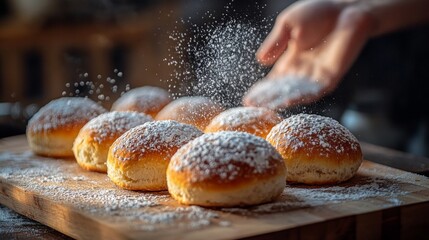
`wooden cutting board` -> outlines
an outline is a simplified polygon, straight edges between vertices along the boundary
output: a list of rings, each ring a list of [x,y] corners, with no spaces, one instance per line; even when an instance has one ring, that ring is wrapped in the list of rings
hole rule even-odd
[[[40,222],[74,238],[85,239],[220,239],[255,237],[264,239],[281,238],[295,239],[346,238],[362,239],[385,238],[419,238],[428,233],[429,221],[429,178],[365,161],[359,170],[358,175],[348,182],[338,185],[321,187],[298,185],[288,185],[282,195],[276,202],[247,208],[210,209],[193,206],[181,206],[171,199],[167,192],[140,192],[121,190],[112,183],[105,174],[88,172],[81,169],[73,159],[55,159],[36,156],[30,152],[24,136],[0,140],[0,203],[28,217]]]

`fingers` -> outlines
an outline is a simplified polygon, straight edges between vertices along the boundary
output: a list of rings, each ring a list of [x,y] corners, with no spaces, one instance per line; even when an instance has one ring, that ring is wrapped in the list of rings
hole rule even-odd
[[[296,48],[300,50],[307,50],[316,46],[321,43],[328,33],[332,31],[339,13],[344,6],[342,3],[330,1],[316,0],[318,1],[301,1],[297,2],[286,9],[277,17],[274,27],[259,49],[256,55],[257,59],[264,65],[271,65],[288,49],[293,42]]]
[[[278,79],[283,77],[286,75],[299,75],[297,69],[299,69],[301,64],[300,63],[299,52],[296,51],[296,47],[294,42],[290,42],[288,48],[288,50],[281,55],[274,64],[270,71],[269,72],[265,77],[267,79]]]
[[[264,65],[271,65],[281,56],[283,52],[287,49],[289,40],[291,37],[291,26],[288,22],[286,13],[281,13],[277,18],[274,27],[270,33],[261,45],[256,54],[256,57],[259,62]]]

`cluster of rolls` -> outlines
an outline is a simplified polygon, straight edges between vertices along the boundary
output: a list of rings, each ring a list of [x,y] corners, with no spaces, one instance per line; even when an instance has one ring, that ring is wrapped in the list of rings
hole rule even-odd
[[[118,99],[113,105],[110,112],[87,98],[62,98],[54,100],[39,110],[28,123],[27,136],[30,147],[36,154],[52,157],[74,157],[82,168],[91,171],[104,172],[118,186],[125,189],[149,191],[168,190],[172,196],[181,203],[205,206],[241,206],[259,204],[274,200],[282,193],[287,181],[308,184],[328,184],[337,183],[350,179],[357,171],[362,161],[362,155],[359,142],[348,130],[333,119],[316,115],[300,114],[283,119],[274,111],[258,107],[238,107],[225,110],[221,105],[204,97],[183,97],[172,101],[166,91],[160,88],[147,86],[131,90]]]

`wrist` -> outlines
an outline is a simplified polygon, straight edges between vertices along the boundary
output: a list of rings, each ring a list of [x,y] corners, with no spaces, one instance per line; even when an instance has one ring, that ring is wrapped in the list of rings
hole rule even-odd
[[[378,34],[379,28],[380,23],[379,18],[376,14],[376,9],[380,2],[399,1],[401,0],[330,0],[336,6],[340,14],[349,15],[355,21],[361,22],[367,24],[368,34],[371,37]]]
[[[372,28],[371,36],[375,36],[418,24],[425,22],[429,22],[429,14],[426,13],[429,8],[429,1],[425,0],[352,0],[350,1],[345,1],[349,3],[345,8],[354,8],[366,14],[371,18]]]
[[[371,4],[368,4],[368,1],[364,1],[360,0],[362,1],[354,1],[346,8],[355,11],[366,23],[368,25],[367,30],[368,28],[368,36],[372,37],[378,34],[380,23],[379,19],[376,14],[374,14]]]
[[[357,22],[356,21],[366,25],[366,29],[368,30],[368,35],[371,36],[377,35],[379,27],[379,21],[378,17],[374,13],[374,6],[371,0],[333,0],[337,6],[341,9],[341,14],[348,15],[351,21]]]

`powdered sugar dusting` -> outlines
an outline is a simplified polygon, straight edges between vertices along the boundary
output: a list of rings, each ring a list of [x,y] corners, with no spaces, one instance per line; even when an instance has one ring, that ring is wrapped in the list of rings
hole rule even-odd
[[[102,114],[91,120],[83,127],[81,131],[89,131],[93,137],[94,141],[99,143],[103,142],[107,139],[114,138],[121,135],[132,128],[145,123],[145,122],[152,121],[151,117],[143,113],[131,112],[110,112]]]
[[[271,124],[275,124],[280,121],[280,117],[275,118],[269,118],[277,115],[266,108],[252,107],[235,107],[237,108],[232,108],[225,111],[221,113],[212,120],[211,124],[218,125],[221,127],[225,126],[223,127],[239,128],[244,125],[249,126],[256,123],[260,123],[263,120],[271,120]]]
[[[320,94],[323,89],[323,85],[317,82],[310,80],[305,77],[292,76],[288,75],[282,78],[264,80],[254,85],[247,94],[244,99],[244,104],[247,106],[255,106],[266,107],[275,110],[282,109],[294,104],[298,103],[307,97]]]
[[[56,99],[50,102],[39,110],[29,121],[28,128],[35,132],[48,131],[57,129],[57,128],[66,126],[75,123],[81,123],[85,124],[87,121],[107,111],[102,107],[88,98],[72,97],[64,97],[62,98]]]
[[[177,149],[197,137],[203,134],[202,132],[192,125],[185,124],[170,120],[166,120],[164,121],[157,121],[149,122],[131,129],[124,134],[115,141],[112,146],[113,150],[113,154],[115,154],[119,151],[136,154],[139,156],[143,156],[149,152],[160,152],[163,148],[165,150]],[[122,160],[129,160],[126,153],[123,157],[114,155]]]
[[[194,221],[190,224],[188,223],[190,228],[198,228],[212,224],[210,220],[215,218],[219,218],[219,214],[216,213],[197,206],[191,206],[189,207],[180,207],[173,209],[169,211],[163,211],[159,212],[145,213],[139,215],[139,219],[147,223],[153,224],[168,223],[176,223],[176,225],[178,221]],[[181,225],[179,222],[179,227]]]
[[[211,178],[216,175],[225,182],[233,180],[243,173],[240,168],[244,166],[252,169],[252,174],[271,173],[276,173],[278,165],[284,165],[283,160],[277,151],[267,142],[263,139],[247,133],[239,132],[231,132],[226,131],[210,134],[206,134],[190,142],[176,153],[173,157],[170,164],[171,169],[178,172],[185,171],[189,171],[197,174],[191,174],[191,181],[195,182]]]
[[[175,100],[166,106],[160,111],[156,117],[157,120],[165,120],[169,119],[174,120],[185,123],[194,125],[202,130],[209,124],[210,120],[218,114],[223,111],[223,107],[217,103],[213,101],[208,98],[200,96],[194,96],[190,97],[182,97]]]
[[[352,133],[338,122],[332,118],[310,114],[296,114],[284,120],[273,128],[267,137],[276,148],[289,149],[293,151],[305,150],[305,151],[310,152],[315,148],[320,149],[319,152],[320,156],[325,156],[341,154],[347,154],[344,149],[351,149],[355,151],[360,151],[360,146],[358,141]]]
[[[173,102],[166,106],[165,110],[157,116],[162,118],[166,114],[171,113],[171,111],[177,111],[177,115],[182,114],[182,115],[187,114],[194,115],[195,118],[200,118],[208,115],[212,112],[220,112],[222,108],[220,105],[213,101],[208,98],[200,96],[191,96],[193,97],[187,96],[189,97],[182,97],[175,100]]]
[[[239,105],[242,97],[245,92],[252,84],[265,75],[267,69],[256,62],[255,55],[256,51],[271,27],[268,23],[271,19],[259,18],[257,24],[248,20],[240,19],[223,19],[219,21],[214,18],[212,14],[208,12],[206,17],[212,21],[200,26],[194,25],[185,32],[174,32],[169,38],[176,42],[176,48],[169,51],[177,53],[166,59],[168,64],[174,66],[175,70],[171,81],[181,83],[178,87],[181,91],[176,95],[201,95],[206,96],[221,103],[223,106],[232,107]],[[177,85],[173,85],[170,90],[176,90]]]
[[[100,104],[104,102],[110,102],[110,100],[115,99],[120,95],[131,89],[129,84],[124,84],[124,74],[116,69],[113,70],[113,75],[105,77],[100,74],[90,74],[87,72],[82,72],[81,70],[82,66],[77,62],[74,62],[77,64],[76,69],[77,75],[73,77],[76,80],[73,82],[66,82],[64,90],[61,95],[65,97],[65,96],[74,97],[87,97],[92,99],[96,101]]]
[[[145,87],[134,88],[124,94],[114,102],[112,106],[112,110],[122,110],[126,109],[131,110],[143,112],[159,111],[167,104],[171,101],[169,95],[167,91],[161,88],[152,86],[143,86]]]

